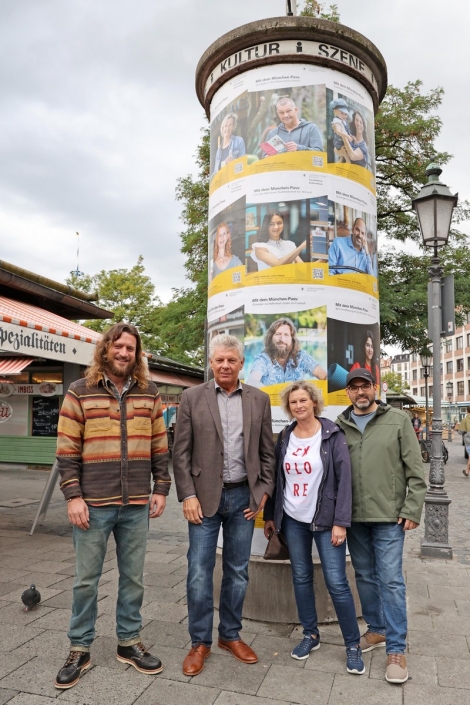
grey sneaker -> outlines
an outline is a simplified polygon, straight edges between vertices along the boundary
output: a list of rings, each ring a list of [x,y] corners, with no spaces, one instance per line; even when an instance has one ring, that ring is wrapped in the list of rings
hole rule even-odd
[[[408,673],[405,656],[402,654],[389,654],[387,658],[387,667],[385,677],[388,682],[393,683],[403,683],[407,681],[408,677]]]
[[[386,640],[385,635],[380,634],[372,632],[369,629],[360,639],[360,646],[363,654],[364,653],[371,651],[379,647],[386,647]]]

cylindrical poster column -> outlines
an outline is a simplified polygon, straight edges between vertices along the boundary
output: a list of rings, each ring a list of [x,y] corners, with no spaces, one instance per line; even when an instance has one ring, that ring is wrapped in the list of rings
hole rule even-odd
[[[242,339],[245,349],[244,382],[264,389],[271,397],[274,432],[278,432],[289,422],[278,401],[281,390],[292,380],[311,379],[323,392],[326,415],[333,419],[349,403],[344,389],[347,373],[356,366],[369,368],[379,384],[379,324],[374,129],[374,115],[386,90],[386,65],[378,49],[360,34],[338,23],[304,17],[281,17],[250,23],[223,36],[206,51],[197,67],[196,84],[198,96],[210,119],[211,142],[209,220],[209,282],[207,344],[216,333],[227,332]]]

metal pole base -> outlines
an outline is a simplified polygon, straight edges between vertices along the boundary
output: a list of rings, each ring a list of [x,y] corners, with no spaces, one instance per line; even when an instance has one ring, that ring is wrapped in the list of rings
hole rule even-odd
[[[421,557],[434,557],[444,559],[452,559],[453,555],[453,551],[451,546],[448,542],[449,508],[451,501],[444,490],[438,493],[428,492],[425,499],[425,536],[421,543]]]

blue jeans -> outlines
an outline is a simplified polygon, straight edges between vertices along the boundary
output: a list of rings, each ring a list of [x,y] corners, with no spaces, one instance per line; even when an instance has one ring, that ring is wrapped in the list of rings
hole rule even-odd
[[[254,525],[254,521],[244,519],[243,510],[249,507],[250,493],[248,485],[228,490],[223,490],[218,510],[215,515],[208,517],[204,516],[201,524],[188,523],[189,531],[187,594],[189,631],[193,646],[200,643],[211,647],[213,622],[213,572],[215,564],[217,540],[221,524],[223,532],[222,567],[223,571],[219,609],[219,635],[221,639],[229,641],[238,640],[241,627],[242,611],[248,580],[248,569]]]
[[[405,653],[407,628],[406,597],[406,590],[402,572],[402,559],[405,533],[401,524],[391,523],[354,522],[347,531],[348,544],[356,578],[356,583],[361,602],[363,617],[371,631],[380,634],[385,634],[387,654],[397,653],[401,654]]]
[[[72,613],[68,635],[72,647],[77,650],[88,651],[94,639],[97,610],[98,583],[101,575],[109,537],[112,531],[115,539],[119,576],[118,596],[116,610],[116,629],[119,645],[128,646],[138,642],[142,623],[140,612],[144,595],[143,574],[149,518],[149,505],[127,505],[121,506],[89,507],[89,527],[86,531],[73,526],[73,538],[76,555],[76,572],[73,592]]]
[[[353,598],[346,575],[346,548],[345,543],[335,547],[331,542],[331,531],[312,531],[309,523],[300,522],[284,513],[281,530],[288,545],[292,570],[294,592],[300,621],[305,635],[318,635],[318,626],[314,590],[314,571],[312,559],[312,540],[315,540],[320,559],[326,585],[332,600],[338,619],[346,647],[359,645],[360,637]]]

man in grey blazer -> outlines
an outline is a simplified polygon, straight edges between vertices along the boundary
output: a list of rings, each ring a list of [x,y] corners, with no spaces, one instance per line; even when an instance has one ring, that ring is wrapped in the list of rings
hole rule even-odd
[[[173,454],[173,466],[178,499],[183,502],[183,514],[188,521],[189,535],[187,592],[189,629],[192,647],[183,664],[183,673],[191,677],[201,672],[211,650],[213,618],[213,574],[219,528],[223,527],[223,574],[219,611],[220,617],[218,646],[231,652],[234,657],[245,663],[256,663],[258,659],[253,650],[240,639],[242,608],[248,581],[248,565],[255,520],[273,490],[275,467],[269,397],[264,392],[239,382],[239,374],[243,366],[243,346],[237,338],[225,334],[212,338],[209,354],[214,380],[187,390],[183,393],[178,411]]]

